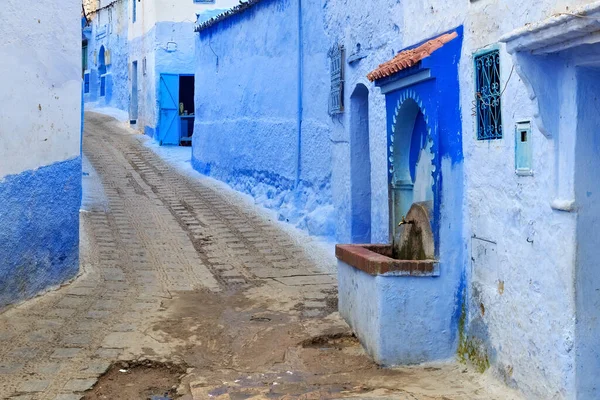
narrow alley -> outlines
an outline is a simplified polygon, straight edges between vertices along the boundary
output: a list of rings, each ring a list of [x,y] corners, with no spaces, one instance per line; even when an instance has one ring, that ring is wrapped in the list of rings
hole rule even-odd
[[[84,152],[84,196],[81,223],[81,273],[69,284],[0,313],[0,399],[193,399],[292,398],[315,399],[354,397],[409,399],[495,399],[516,398],[508,390],[456,363],[383,370],[371,361],[337,313],[336,278],[324,268],[331,260],[309,253],[296,240],[250,208],[240,205],[228,194],[178,173],[142,143],[143,136],[130,133],[111,117],[90,113],[86,114]]]

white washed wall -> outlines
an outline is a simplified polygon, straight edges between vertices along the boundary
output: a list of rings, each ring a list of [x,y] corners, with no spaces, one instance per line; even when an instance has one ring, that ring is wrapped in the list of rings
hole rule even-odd
[[[9,174],[13,174],[73,158],[79,155],[81,116],[81,53],[73,49],[81,49],[81,5],[75,1],[67,2],[56,0],[48,1],[42,8],[36,0],[4,0],[2,4],[2,23],[0,27],[0,36],[4,38],[0,43],[0,119],[0,179]]]

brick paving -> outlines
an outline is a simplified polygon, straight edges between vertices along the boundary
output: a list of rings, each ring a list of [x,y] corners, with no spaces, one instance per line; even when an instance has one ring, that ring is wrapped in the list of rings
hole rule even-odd
[[[328,313],[327,307],[335,298],[335,278],[320,270],[302,248],[292,238],[245,207],[237,206],[223,194],[200,182],[183,176],[142,145],[135,137],[114,128],[114,121],[109,117],[89,113],[86,117],[84,152],[103,185],[90,185],[81,223],[81,275],[70,284],[9,309],[0,314],[0,399],[79,399],[124,351],[132,334],[139,331],[146,321],[160,311],[161,300],[172,297],[173,293],[204,288],[217,292],[234,288],[248,289],[259,285],[268,290],[294,290],[306,301],[302,310],[305,317],[320,317]]]

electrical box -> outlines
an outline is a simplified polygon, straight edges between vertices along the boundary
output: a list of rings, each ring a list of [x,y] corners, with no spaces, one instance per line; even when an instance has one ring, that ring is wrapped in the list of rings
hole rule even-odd
[[[517,175],[533,175],[532,162],[532,148],[531,127],[530,120],[516,123],[515,138],[515,167]]]

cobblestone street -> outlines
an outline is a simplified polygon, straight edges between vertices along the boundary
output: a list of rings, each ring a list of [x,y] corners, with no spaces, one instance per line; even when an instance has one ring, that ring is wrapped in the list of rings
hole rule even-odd
[[[308,251],[298,240],[261,214],[235,202],[236,198],[209,185],[181,174],[143,144],[140,136],[131,134],[110,117],[87,113],[84,138],[84,173],[85,189],[81,225],[81,274],[69,284],[0,313],[0,398],[66,400],[85,398],[134,399],[163,394],[159,390],[172,390],[172,398],[202,399],[209,398],[337,398],[355,396],[406,399],[486,399],[517,398],[484,377],[456,364],[386,370],[373,366],[336,312],[336,278],[330,271],[335,262],[331,255]],[[173,387],[137,388],[133,366],[146,360],[182,369]],[[123,391],[157,389],[143,396],[103,391],[97,380],[115,364],[123,371]]]

